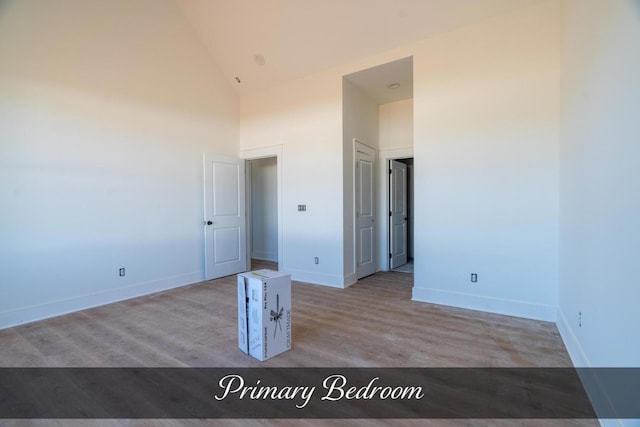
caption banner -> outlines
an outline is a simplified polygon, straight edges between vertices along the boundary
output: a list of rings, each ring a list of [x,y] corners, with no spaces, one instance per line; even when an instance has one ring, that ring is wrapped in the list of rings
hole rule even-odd
[[[390,418],[547,419],[640,418],[640,368],[612,368],[576,369],[570,368],[0,368],[0,418],[8,419],[193,418]]]

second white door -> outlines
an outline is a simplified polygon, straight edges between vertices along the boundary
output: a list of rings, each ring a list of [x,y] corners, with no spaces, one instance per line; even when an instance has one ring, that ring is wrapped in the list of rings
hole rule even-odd
[[[407,263],[408,259],[407,243],[408,227],[407,190],[407,165],[395,160],[390,160],[390,219],[389,223],[390,237],[390,269],[396,268]]]
[[[358,279],[368,276],[376,272],[375,245],[376,240],[375,233],[375,162],[376,154],[374,149],[359,142],[355,141],[355,202],[356,228],[355,244],[356,250],[356,273]]]

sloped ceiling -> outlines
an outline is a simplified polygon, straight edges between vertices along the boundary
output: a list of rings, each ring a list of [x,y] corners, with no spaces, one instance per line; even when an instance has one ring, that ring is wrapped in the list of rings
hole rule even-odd
[[[543,0],[175,0],[224,73],[241,95],[268,87],[293,79],[422,39],[535,3]]]

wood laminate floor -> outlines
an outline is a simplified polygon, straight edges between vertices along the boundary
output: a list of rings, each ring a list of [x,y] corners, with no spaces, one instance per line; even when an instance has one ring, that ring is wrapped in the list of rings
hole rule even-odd
[[[0,367],[568,367],[573,366],[554,323],[523,319],[411,301],[413,274],[382,272],[364,279],[346,289],[340,289],[292,282],[293,349],[265,362],[260,362],[240,352],[237,346],[236,276],[200,283],[61,316],[0,331]],[[133,425],[137,426],[154,425],[294,426],[375,425],[540,425],[598,425],[594,420],[412,420],[398,421],[354,420],[152,420],[105,420],[92,422],[37,420],[20,421],[0,420],[0,426],[29,425]],[[270,263],[254,262],[253,268],[276,267]]]

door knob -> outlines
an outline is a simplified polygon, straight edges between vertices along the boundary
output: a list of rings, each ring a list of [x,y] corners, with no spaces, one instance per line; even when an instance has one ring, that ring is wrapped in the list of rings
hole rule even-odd
[[[209,220],[210,221],[206,221],[206,225],[212,225],[213,223],[213,222]]]

